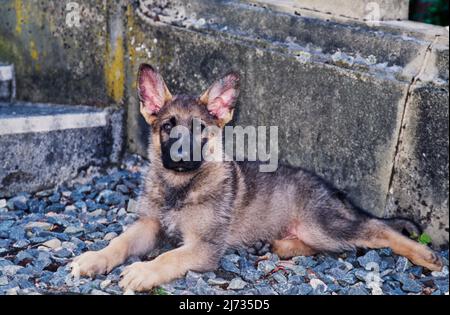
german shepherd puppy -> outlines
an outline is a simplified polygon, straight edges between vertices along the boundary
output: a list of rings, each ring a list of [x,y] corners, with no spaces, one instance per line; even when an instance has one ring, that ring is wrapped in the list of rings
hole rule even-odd
[[[141,113],[151,128],[149,155],[152,163],[145,180],[145,187],[139,202],[141,218],[104,249],[96,252],[88,252],[76,258],[74,262],[81,275],[91,276],[107,273],[131,256],[145,255],[152,250],[161,233],[178,238],[182,241],[181,247],[165,253],[151,261],[135,263],[124,269],[119,285],[124,289],[136,291],[145,291],[183,276],[189,270],[201,272],[216,269],[220,258],[228,248],[250,245],[260,240],[271,242],[273,252],[283,258],[312,255],[321,252],[339,252],[356,248],[382,248],[389,247],[396,253],[406,257],[416,264],[432,270],[442,270],[442,261],[432,250],[404,236],[400,231],[405,229],[411,233],[420,234],[419,229],[413,222],[403,219],[380,219],[358,209],[317,177],[301,169],[281,166],[275,173],[260,173],[256,163],[193,161],[174,161],[169,152],[174,140],[168,135],[177,125],[192,129],[193,119],[198,117],[205,125],[223,127],[232,119],[234,105],[238,97],[240,76],[232,72],[217,80],[201,97],[172,96],[161,76],[152,66],[143,64],[140,68],[138,78]]]

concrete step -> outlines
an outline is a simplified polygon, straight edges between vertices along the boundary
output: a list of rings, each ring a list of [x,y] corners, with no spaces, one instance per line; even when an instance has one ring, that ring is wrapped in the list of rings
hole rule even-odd
[[[38,104],[18,102],[13,104],[0,102],[0,197],[7,197],[22,191],[29,192],[37,191],[52,187],[75,176],[79,171],[92,165],[100,166],[118,161],[122,148],[122,131],[123,115],[122,111],[110,108],[100,109],[84,106],[77,106],[46,104]]]

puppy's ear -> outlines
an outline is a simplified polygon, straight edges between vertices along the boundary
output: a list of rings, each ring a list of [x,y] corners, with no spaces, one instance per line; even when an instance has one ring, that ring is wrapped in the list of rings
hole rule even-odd
[[[215,117],[218,122],[218,125],[222,127],[226,125],[233,117],[234,107],[240,91],[240,74],[236,72],[230,72],[223,77],[215,82],[200,98],[200,102],[205,105],[206,105],[210,113]]]
[[[147,64],[142,64],[139,69],[138,78],[138,90],[140,102],[140,110],[148,124],[152,124],[156,118],[157,114],[166,103],[172,101],[172,96],[165,83],[162,77],[155,68]]]

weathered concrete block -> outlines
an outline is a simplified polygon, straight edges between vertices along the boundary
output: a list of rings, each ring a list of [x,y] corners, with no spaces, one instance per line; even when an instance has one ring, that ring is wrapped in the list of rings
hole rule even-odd
[[[124,65],[123,36],[118,33],[122,31],[121,22],[125,15],[121,12],[118,17],[115,12],[122,10],[118,1],[89,0],[81,1],[62,0],[58,1],[41,1],[3,0],[0,7],[0,60],[15,64],[18,78],[17,84],[18,98],[25,101],[52,103],[97,105],[106,106],[112,103],[120,103],[124,94]]]
[[[414,88],[406,109],[399,149],[395,165],[392,185],[390,192],[387,210],[390,215],[414,216],[423,226],[427,227],[426,232],[430,234],[436,244],[448,244],[449,222],[449,96],[448,83],[440,86],[427,82]]]
[[[295,13],[299,14],[303,13],[308,14],[319,13],[330,16],[347,18],[367,21],[396,20],[404,20],[408,19],[409,9],[409,0],[336,0],[332,1],[326,0],[279,0],[275,1],[269,0],[249,0],[253,3],[267,5],[272,8],[285,11],[291,13]]]
[[[122,152],[122,112],[110,109],[100,110],[82,106],[66,106],[18,103],[13,105],[0,105],[0,160],[2,164],[0,171],[0,197],[10,196],[23,191],[32,192],[52,187],[77,175],[78,171],[92,165],[104,165],[111,162],[117,162],[117,157]]]

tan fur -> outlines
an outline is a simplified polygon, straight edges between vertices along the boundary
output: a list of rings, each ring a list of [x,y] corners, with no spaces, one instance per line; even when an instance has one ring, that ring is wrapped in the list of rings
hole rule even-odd
[[[272,247],[272,251],[276,254],[281,258],[291,258],[297,256],[311,256],[317,253],[315,250],[308,246],[303,242],[298,239],[284,239],[282,240],[277,240],[273,242]]]

